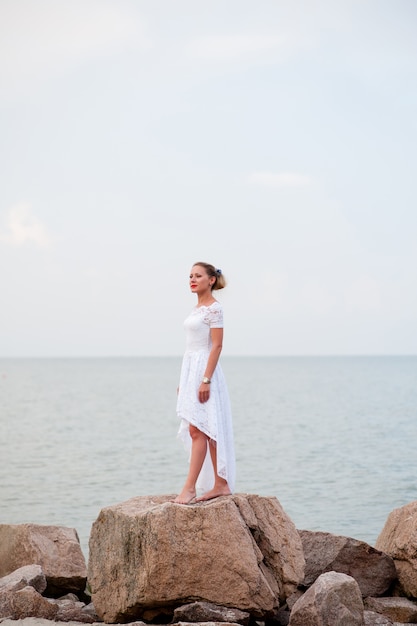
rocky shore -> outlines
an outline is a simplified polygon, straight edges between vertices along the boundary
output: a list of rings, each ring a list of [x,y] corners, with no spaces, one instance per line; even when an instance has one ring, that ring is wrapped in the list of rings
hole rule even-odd
[[[88,568],[75,529],[30,524],[0,525],[0,623],[4,626],[51,626],[51,621],[69,624],[127,623],[166,624],[228,624],[278,626],[364,626],[417,623],[417,501],[395,510],[389,516],[374,547],[353,538],[297,529],[277,499],[250,494],[234,495],[186,506],[171,503],[172,495],[139,497],[102,509],[91,529]]]

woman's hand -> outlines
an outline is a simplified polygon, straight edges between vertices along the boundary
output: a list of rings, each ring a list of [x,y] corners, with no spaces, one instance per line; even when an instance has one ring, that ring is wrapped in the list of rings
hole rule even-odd
[[[200,402],[203,403],[207,402],[210,396],[210,383],[201,383],[201,384],[198,391],[198,397]]]

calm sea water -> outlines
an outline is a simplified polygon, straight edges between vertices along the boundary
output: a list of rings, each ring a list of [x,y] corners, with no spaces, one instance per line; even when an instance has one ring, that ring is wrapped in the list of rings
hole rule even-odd
[[[346,535],[374,543],[391,510],[417,499],[417,467],[416,440],[417,418],[417,357],[322,357],[254,358],[222,357],[222,365],[227,378],[233,407],[237,466],[237,491],[277,497],[298,528],[321,530]],[[140,495],[177,493],[187,473],[187,456],[176,436],[178,424],[174,408],[181,358],[113,358],[105,359],[0,359],[0,523],[30,522],[75,527],[87,558],[89,531],[101,508]]]

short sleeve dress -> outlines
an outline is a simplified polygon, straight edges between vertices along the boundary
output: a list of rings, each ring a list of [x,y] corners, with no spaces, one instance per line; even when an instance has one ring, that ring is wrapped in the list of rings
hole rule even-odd
[[[231,407],[226,382],[220,363],[218,362],[211,379],[209,400],[205,403],[201,403],[198,398],[198,390],[204,375],[211,347],[211,328],[223,328],[223,310],[221,304],[216,301],[210,305],[195,307],[184,323],[186,334],[186,348],[182,363],[177,404],[177,414],[181,421],[178,436],[183,442],[187,450],[191,452],[191,438],[189,434],[189,424],[194,425],[216,443],[217,457],[217,474],[226,480],[232,492],[235,486],[235,459]],[[208,447],[207,455],[197,483],[198,492],[204,493],[212,488],[214,483],[214,475]]]

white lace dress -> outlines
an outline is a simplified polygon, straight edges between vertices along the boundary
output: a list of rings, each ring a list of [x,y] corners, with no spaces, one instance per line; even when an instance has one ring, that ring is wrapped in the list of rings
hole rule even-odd
[[[209,354],[211,349],[210,328],[223,328],[223,308],[217,301],[208,306],[195,307],[184,323],[186,334],[186,349],[183,359],[181,371],[177,404],[177,414],[181,421],[178,436],[184,443],[187,450],[191,452],[191,438],[189,434],[189,424],[194,425],[216,443],[217,455],[217,472],[219,476],[227,480],[230,490],[234,491],[235,481],[235,461],[231,410],[229,397],[225,379],[219,362],[216,367],[211,379],[209,400],[205,403],[201,403],[198,398],[198,390],[204,376]],[[207,455],[197,483],[197,489],[199,493],[204,493],[212,488],[214,483],[214,474],[208,447]]]

